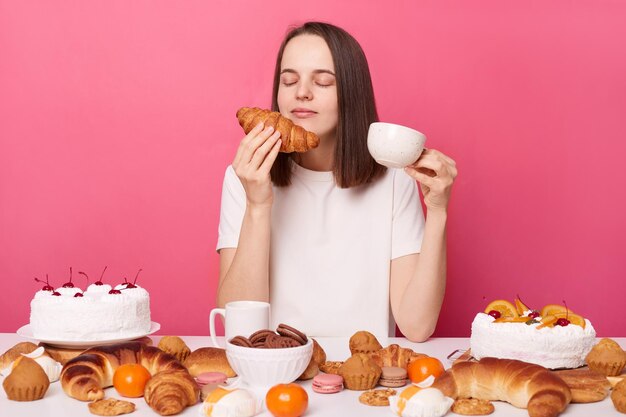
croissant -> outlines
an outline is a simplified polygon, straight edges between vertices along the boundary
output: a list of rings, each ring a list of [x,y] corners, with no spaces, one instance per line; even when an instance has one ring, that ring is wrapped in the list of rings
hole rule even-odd
[[[241,126],[247,134],[257,125],[261,122],[266,126],[271,126],[281,133],[280,138],[282,142],[280,152],[290,153],[293,152],[305,152],[318,146],[320,141],[317,135],[304,129],[300,126],[296,125],[289,119],[276,112],[255,107],[253,108],[243,107],[237,111],[237,118]]]
[[[427,355],[414,352],[412,349],[400,347],[398,344],[391,344],[385,348],[372,352],[366,353],[379,367],[400,367],[406,369],[411,362],[420,357],[423,357]]]
[[[178,414],[188,406],[194,405],[198,400],[199,392],[199,388],[193,377],[186,371],[174,370],[166,370],[157,373],[148,381],[145,388],[144,397],[147,404],[154,410],[161,415],[171,415]]]
[[[103,388],[111,386],[114,372],[120,365],[138,363],[145,367],[153,377],[164,371],[174,371],[188,375],[186,368],[172,356],[153,346],[147,346],[139,342],[129,342],[124,343],[95,347],[87,350],[64,365],[60,378],[62,387],[67,395],[82,401],[91,401],[103,398],[104,394]],[[199,390],[196,386],[195,402],[198,398]]]
[[[441,390],[443,394],[454,399],[461,398],[475,398],[487,400],[499,400],[508,402],[517,408],[527,408],[530,417],[554,417],[564,410],[571,400],[571,391],[564,381],[541,366],[516,360],[489,358],[484,358],[477,362],[462,362],[454,365],[433,382],[432,387]]]

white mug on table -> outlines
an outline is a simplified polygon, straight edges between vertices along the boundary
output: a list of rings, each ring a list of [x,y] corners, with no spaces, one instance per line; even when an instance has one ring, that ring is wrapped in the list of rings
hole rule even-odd
[[[226,304],[224,309],[218,308],[212,309],[210,313],[209,322],[210,335],[212,342],[215,347],[220,347],[217,342],[215,327],[215,316],[220,315],[224,316],[225,339],[229,340],[234,337],[239,335],[248,337],[256,331],[269,328],[270,304],[266,302],[256,301],[233,301]]]

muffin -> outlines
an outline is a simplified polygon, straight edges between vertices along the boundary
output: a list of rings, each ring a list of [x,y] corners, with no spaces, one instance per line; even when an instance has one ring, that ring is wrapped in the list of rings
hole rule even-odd
[[[346,361],[344,363],[338,370],[338,374],[344,378],[344,387],[351,390],[367,390],[375,387],[380,377],[382,370],[369,356],[363,353],[356,353]]]
[[[33,401],[43,398],[50,384],[49,379],[41,366],[32,359],[23,356],[15,365],[10,375],[5,378],[3,382],[3,387],[7,395],[8,399],[16,401]]]
[[[163,351],[172,355],[182,364],[192,351],[189,348],[181,338],[177,336],[164,336],[160,341],[157,347]]]
[[[310,362],[307,367],[303,373],[298,379],[301,380],[307,380],[311,379],[316,376],[319,372],[319,365],[326,362],[326,354],[322,347],[318,343],[315,339],[311,339],[313,340],[313,351]]]
[[[626,413],[626,380],[623,380],[617,384],[614,388],[611,394],[611,399],[615,407],[618,411],[622,413]]]
[[[349,342],[349,346],[352,356],[356,353],[369,353],[377,351],[383,348],[382,346],[373,334],[369,332],[365,331],[358,331],[350,338]]]
[[[601,373],[607,376],[615,376],[620,374],[626,365],[626,352],[614,341],[608,338],[604,338],[599,343],[594,346],[585,359],[590,369]]]

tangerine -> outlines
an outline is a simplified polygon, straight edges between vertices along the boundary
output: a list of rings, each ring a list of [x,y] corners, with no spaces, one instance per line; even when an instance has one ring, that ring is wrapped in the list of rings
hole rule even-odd
[[[125,364],[118,367],[115,371],[113,377],[113,386],[120,395],[126,397],[140,397],[144,395],[144,392],[147,381],[151,378],[151,375],[145,367],[139,364]]]
[[[433,357],[426,356],[413,360],[408,366],[408,375],[410,380],[414,383],[419,383],[424,381],[431,376],[436,378],[445,372],[445,370],[441,362],[437,359]]]
[[[298,417],[305,413],[308,406],[308,394],[301,386],[295,383],[288,384],[279,384],[272,387],[266,394],[266,406],[273,416],[278,417]]]

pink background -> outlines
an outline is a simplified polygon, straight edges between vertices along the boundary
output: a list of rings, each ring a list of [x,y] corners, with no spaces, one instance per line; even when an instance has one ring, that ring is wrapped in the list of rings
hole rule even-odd
[[[207,334],[208,312],[214,305],[219,260],[215,250],[222,178],[242,135],[235,118],[236,108],[246,105],[269,106],[274,56],[288,26],[317,18],[346,28],[361,42],[370,62],[381,120],[406,124],[428,134],[428,145],[456,158],[460,172],[450,209],[448,289],[436,336],[469,336],[471,318],[495,297],[512,300],[518,293],[532,308],[565,300],[573,310],[591,319],[600,335],[626,336],[623,320],[626,267],[626,208],[624,160],[626,153],[626,4],[616,1],[545,2],[479,1],[292,2],[162,1],[38,2],[1,0],[0,9],[0,332],[13,332],[28,321],[30,298],[41,287],[32,280],[48,273],[57,287],[66,281],[70,265],[95,279],[106,264],[110,267],[104,281],[116,283],[144,268],[139,283],[151,291],[153,320],[162,323],[162,334]],[[85,287],[82,276],[74,281]]]

